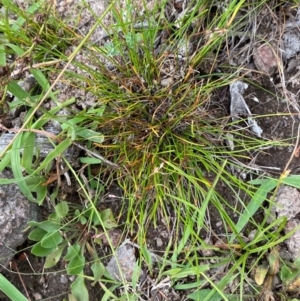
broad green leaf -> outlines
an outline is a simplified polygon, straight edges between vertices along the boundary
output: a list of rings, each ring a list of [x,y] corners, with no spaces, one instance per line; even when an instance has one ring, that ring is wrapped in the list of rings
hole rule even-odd
[[[283,184],[287,185],[292,186],[299,189],[300,187],[300,176],[298,175],[290,175],[292,176],[285,177],[282,181]]]
[[[85,258],[82,254],[78,254],[78,255],[71,259],[67,267],[67,273],[70,275],[77,275],[81,273],[84,267],[85,263]]]
[[[295,270],[291,270],[293,269],[286,267],[288,266],[282,266],[281,270],[280,271],[280,278],[284,285],[287,285],[292,282],[292,281],[299,273],[299,271]]]
[[[59,231],[57,230],[58,231],[51,232],[46,234],[41,241],[41,246],[45,248],[52,248],[56,247],[63,242],[63,238]]]
[[[87,218],[83,215],[82,214],[77,208],[75,211],[75,216],[78,217],[79,220],[82,225],[85,225],[87,222]],[[1,182],[1,178],[0,180]]]
[[[87,223],[87,219],[83,216],[79,216],[81,217],[78,219],[80,219],[80,223],[83,225],[85,225]]]
[[[45,178],[41,176],[39,177],[32,176],[28,178],[27,177],[26,182],[31,192],[35,192],[36,194],[36,203],[39,205],[41,205],[46,197],[47,195],[47,187],[42,185],[46,180]]]
[[[95,131],[89,129],[79,128],[76,132],[77,136],[81,137],[87,140],[101,144],[104,140],[104,136],[101,134]]]
[[[32,247],[31,252],[31,253],[35,255],[35,256],[42,257],[46,256],[50,254],[56,250],[56,248],[46,248],[42,247],[40,242],[36,244]]]
[[[66,201],[62,201],[55,206],[55,210],[57,215],[62,218],[67,216],[67,215],[69,211],[69,207],[67,202]]]
[[[7,151],[4,156],[4,158],[2,155],[0,162],[0,171],[1,173],[4,169],[5,168],[10,164],[11,158],[11,151]],[[5,179],[3,180],[7,180],[9,179]],[[0,154],[1,156],[1,151]]]
[[[28,301],[28,300],[16,287],[1,274],[0,275],[0,291],[2,291],[10,300],[17,301]]]
[[[116,227],[118,226],[116,221],[115,220],[111,209],[110,208],[103,210],[100,214],[103,226],[107,229],[111,229]]]
[[[88,220],[91,220],[94,226],[101,225],[101,217],[99,212],[97,211],[92,210],[90,216],[89,214]]]
[[[46,167],[56,158],[62,154],[72,143],[71,139],[67,138],[59,144],[49,153],[40,166],[34,173],[38,173],[40,172]]]
[[[80,254],[80,250],[81,248],[79,244],[73,244],[75,245],[70,245],[68,248],[67,253],[64,258],[64,259],[68,261],[72,259]]]
[[[80,276],[78,276],[75,281],[71,284],[71,291],[77,301],[85,301],[89,300],[89,296],[88,291],[85,284],[84,277]]]
[[[8,85],[8,91],[14,95],[17,98],[22,101],[26,99],[26,98],[30,98],[30,94],[25,91],[17,82],[13,80]]]
[[[61,225],[57,223],[50,221],[46,220],[48,221],[39,222],[31,221],[29,223],[30,226],[34,226],[42,229],[46,231],[47,232],[52,232],[61,228]]]
[[[92,264],[91,269],[93,271],[94,281],[99,281],[101,279],[105,272],[105,267],[101,261],[99,260],[96,261]]]
[[[244,211],[241,215],[236,226],[236,230],[238,234],[242,230],[257,211],[261,206],[264,201],[266,200],[267,196],[267,194],[273,190],[277,185],[278,181],[274,179],[266,179],[262,184],[257,190],[247,206]]]
[[[45,261],[44,268],[50,268],[56,265],[57,263],[60,259],[63,251],[66,246],[66,243],[64,243],[57,247],[57,249],[53,252],[47,256]]]
[[[35,241],[41,241],[42,239],[48,232],[47,232],[44,230],[40,228],[35,228],[35,229],[31,231],[28,237],[30,240]]]
[[[23,168],[25,169],[28,174],[32,173],[32,165],[34,153],[35,145],[35,134],[33,133],[27,133],[30,135],[27,135],[26,139],[22,139],[22,143],[23,147],[22,148],[23,150],[21,163]]]
[[[56,212],[52,212],[48,217],[48,220],[54,223],[61,223],[62,218],[59,216],[58,216]]]
[[[42,204],[45,199],[47,195],[47,187],[45,186],[39,185],[41,186],[36,187],[36,189],[31,191],[36,192],[36,202],[38,205],[42,205]]]
[[[24,50],[18,46],[14,44],[7,43],[6,45],[5,43],[5,45],[13,50],[18,56],[22,56],[24,54]]]

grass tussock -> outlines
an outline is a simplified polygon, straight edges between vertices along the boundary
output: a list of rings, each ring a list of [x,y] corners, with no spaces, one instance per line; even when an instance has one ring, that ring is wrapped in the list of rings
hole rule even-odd
[[[176,267],[185,268],[196,275],[195,286],[210,286],[207,290],[201,290],[201,300],[218,300],[209,298],[217,293],[225,300],[230,300],[222,290],[238,276],[240,285],[233,291],[242,294],[244,284],[252,286],[246,267],[248,258],[252,253],[265,254],[268,248],[277,244],[273,227],[263,228],[265,221],[260,225],[252,218],[257,209],[245,215],[250,201],[263,203],[261,196],[266,196],[270,189],[257,196],[257,187],[247,180],[255,174],[249,163],[261,152],[271,147],[286,146],[289,142],[270,140],[256,137],[248,128],[240,126],[230,118],[227,88],[231,82],[247,74],[247,69],[228,63],[232,52],[245,39],[247,23],[265,7],[267,0],[258,3],[243,1],[230,1],[226,7],[211,1],[191,1],[183,9],[177,9],[167,0],[148,11],[146,2],[142,4],[143,13],[137,13],[132,1],[113,1],[88,34],[84,36],[77,30],[57,18],[57,13],[51,5],[37,2],[25,10],[12,3],[4,2],[4,11],[1,23],[2,65],[9,66],[6,77],[1,79],[5,92],[9,91],[18,98],[8,104],[12,108],[27,106],[25,130],[40,129],[54,120],[62,129],[59,139],[60,147],[55,147],[53,155],[60,156],[64,150],[74,142],[83,144],[92,152],[98,152],[104,158],[115,165],[100,163],[96,173],[93,169],[93,164],[84,164],[85,177],[71,163],[67,163],[84,194],[94,209],[97,202],[91,198],[86,186],[91,185],[101,196],[104,189],[99,183],[116,182],[123,192],[124,197],[122,209],[116,218],[135,238],[140,247],[147,241],[147,231],[163,222],[171,235],[161,264],[158,278],[168,275],[179,285],[178,279],[185,278],[172,271]],[[206,236],[215,236],[212,217],[216,213],[224,229],[224,242],[228,248],[220,248],[211,269],[221,265],[229,267],[221,280],[215,281],[196,269],[204,259],[199,254],[200,249],[216,249],[204,241]],[[33,74],[39,86],[37,94],[32,95],[16,85],[16,81],[11,75],[16,69],[17,63],[21,63],[22,69]],[[84,92],[88,97],[78,105],[72,97],[62,102],[57,99],[61,91],[55,89],[59,84],[73,87]],[[42,172],[51,170],[50,157],[31,166],[27,163],[25,170],[16,174],[27,179],[33,176],[38,177],[37,170]],[[88,39],[99,24],[106,29],[106,37],[94,43]],[[253,242],[248,244],[241,230],[246,225],[259,232]],[[4,153],[1,168],[10,167],[16,171],[16,159],[11,159],[9,151]],[[25,191],[32,188],[23,178],[21,187]],[[108,27],[104,21],[108,17],[114,20]],[[43,105],[49,101],[51,109],[47,110]],[[141,250],[146,262],[148,252]],[[24,133],[20,131],[20,142]],[[266,247],[260,247],[263,240]],[[1,104],[5,103],[4,93]],[[90,106],[89,95],[93,100]]]

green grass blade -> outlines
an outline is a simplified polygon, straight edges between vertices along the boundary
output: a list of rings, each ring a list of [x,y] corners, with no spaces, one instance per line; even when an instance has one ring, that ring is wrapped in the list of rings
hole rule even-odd
[[[0,45],[0,66],[5,66],[6,64],[6,58],[5,49],[4,45]]]
[[[0,275],[0,290],[6,295],[13,301],[28,301],[28,299],[14,286],[1,274]]]
[[[41,172],[47,165],[51,163],[54,159],[63,154],[63,153],[72,143],[71,139],[68,138],[56,146],[47,156],[43,162],[38,169],[34,171],[34,174]]]
[[[32,171],[32,165],[34,153],[35,143],[35,134],[33,133],[27,133],[26,139],[23,139],[23,153],[21,162],[22,166],[26,171],[27,173],[31,173]]]
[[[21,165],[21,157],[20,150],[22,141],[22,137],[23,133],[19,133],[15,141],[12,146],[11,155],[11,162],[13,174],[15,179],[21,179],[15,183],[19,184],[18,185],[22,193],[31,201],[35,202],[35,199],[26,183],[25,178],[23,177]]]
[[[292,175],[290,176],[289,176],[285,178],[283,178],[282,183],[287,185],[292,186],[299,189],[300,187],[300,176],[298,175]]]
[[[49,91],[50,89],[50,85],[48,81],[44,75],[40,70],[35,69],[31,69],[31,72],[32,74],[43,89],[45,91]],[[50,90],[49,95],[56,104],[58,104],[57,98],[56,98],[54,93],[51,91]]]
[[[278,182],[278,180],[274,179],[266,179],[262,184],[257,190],[247,206],[244,211],[242,215],[241,215],[235,228],[238,234],[247,224],[254,214],[255,214],[267,197],[267,194],[271,191],[277,186]]]

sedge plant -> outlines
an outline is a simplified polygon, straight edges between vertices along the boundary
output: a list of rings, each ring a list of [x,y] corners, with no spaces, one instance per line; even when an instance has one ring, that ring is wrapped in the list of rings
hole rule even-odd
[[[254,174],[246,163],[262,150],[274,146],[289,146],[291,141],[271,141],[254,136],[248,129],[237,128],[223,108],[214,110],[217,105],[215,94],[241,76],[242,68],[229,66],[220,71],[216,71],[217,56],[232,36],[240,35],[246,23],[262,8],[266,1],[254,4],[246,1],[231,1],[225,9],[209,1],[190,1],[183,15],[172,20],[165,13],[168,0],[148,11],[144,2],[145,13],[136,13],[136,1],[112,1],[87,36],[82,36],[58,19],[51,8],[37,1],[24,12],[12,3],[2,1],[7,14],[0,24],[5,37],[2,47],[1,64],[6,65],[10,55],[18,56],[26,64],[25,58],[29,57],[34,66],[26,65],[38,83],[40,94],[33,96],[22,89],[15,80],[8,76],[3,82],[6,91],[10,92],[17,98],[8,105],[12,108],[25,105],[28,109],[24,126],[9,147],[1,155],[0,169],[8,167],[14,171],[15,179],[21,190],[31,200],[42,205],[48,193],[43,172],[51,170],[53,160],[74,144],[79,143],[92,153],[101,153],[101,157],[83,159],[90,184],[94,181],[91,169],[95,164],[99,165],[97,178],[116,181],[123,192],[122,208],[117,219],[134,238],[141,249],[142,260],[151,268],[152,260],[146,246],[148,230],[163,222],[171,236],[159,264],[158,280],[169,276],[173,288],[189,292],[189,298],[196,300],[233,300],[226,291],[227,286],[238,279],[234,300],[243,300],[244,284],[252,285],[247,271],[249,258],[255,254],[264,254],[288,237],[280,237],[281,220],[266,228],[255,220],[255,215],[269,195],[281,182],[270,177],[257,182],[250,182],[240,175]],[[65,257],[68,262],[67,273],[79,275],[71,290],[78,300],[86,300],[85,277],[82,273],[85,264],[84,247],[94,254],[87,241],[76,243],[75,235],[69,241],[61,234],[73,223],[86,223],[89,228],[115,223],[112,215],[96,210],[94,202],[87,192],[88,208],[70,211],[68,202],[54,199],[53,212],[47,221],[31,224],[34,228],[29,237],[38,242],[32,247],[33,254],[46,257],[47,268],[56,263],[68,247]],[[58,102],[55,92],[47,77],[56,75],[56,81],[63,77],[76,86],[95,96],[97,100],[91,107],[75,112],[71,107],[75,101],[72,97],[63,103]],[[59,136],[52,140],[54,147],[47,157],[33,164],[33,147],[25,152],[18,151],[34,142],[34,131],[42,129],[50,120],[54,120],[62,127]],[[203,233],[209,236],[214,232],[209,212],[216,212],[224,230],[224,249],[218,249],[204,240]],[[97,266],[91,280],[103,287],[106,298],[115,298],[113,287],[104,286],[98,270],[104,268],[98,259],[94,259]],[[97,25],[105,27],[109,41],[103,44],[92,43],[88,40]],[[216,282],[208,271],[221,266],[227,266],[225,276]],[[207,259],[200,255],[203,248],[218,252],[214,256],[215,264],[207,264]],[[248,231],[255,229],[258,234],[252,242],[248,243],[243,232],[248,227]],[[124,284],[127,299],[138,300],[138,291],[133,292]],[[82,50],[92,65],[88,65],[75,58]],[[49,112],[42,105],[49,96],[55,105]],[[207,58],[214,57],[208,74],[202,67]],[[78,185],[84,187],[75,169],[67,163]],[[101,22],[108,13],[114,21],[110,26]],[[220,193],[221,186],[231,192],[231,200]],[[79,40],[79,44],[71,54],[65,50]],[[79,74],[66,68],[71,64],[84,72]],[[194,52],[189,54],[190,39],[196,40]],[[43,18],[33,19],[32,14],[42,10]],[[63,70],[56,70],[55,65],[65,62]],[[64,106],[68,111],[68,116],[59,113]],[[9,19],[12,12],[17,16],[17,20]],[[227,146],[231,138],[234,148]],[[56,34],[59,26],[61,37]],[[192,274],[195,280],[188,280]],[[260,292],[254,287],[254,294]]]

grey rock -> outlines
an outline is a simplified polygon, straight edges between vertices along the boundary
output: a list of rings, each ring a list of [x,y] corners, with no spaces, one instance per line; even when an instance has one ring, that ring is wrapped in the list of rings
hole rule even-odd
[[[34,134],[36,135],[34,149],[34,154],[39,157],[44,158],[52,151],[54,150],[54,145],[51,143],[49,138],[44,134]],[[10,133],[2,133],[0,136],[0,152],[2,152],[11,142],[14,138],[16,134],[14,133],[8,132]],[[79,153],[78,149],[73,147],[69,147],[63,154],[69,162],[70,161],[74,162],[73,161],[77,160],[78,155]],[[53,127],[46,127],[44,131],[55,136],[59,134],[60,130]],[[25,148],[20,148],[20,152],[23,153],[24,149]]]
[[[287,220],[293,219],[300,211],[300,193],[296,188],[289,186],[283,185],[282,184],[278,190],[275,200],[276,200],[275,209],[278,218],[284,216],[286,216]]]
[[[24,232],[27,226],[27,223],[32,220],[37,221],[39,216],[39,209],[38,205],[31,202],[22,194],[16,184],[0,185],[0,271],[10,262],[15,253],[16,248],[24,243],[27,238],[29,232]],[[0,178],[12,178],[11,172],[6,170],[0,173]]]
[[[113,256],[106,267],[107,270],[114,279],[120,281],[124,280],[131,281],[135,268],[138,268],[135,263],[136,263],[135,249],[134,248],[130,243],[129,245],[128,240],[124,241],[122,245],[117,248]]]
[[[300,256],[300,232],[299,228],[300,224],[300,221],[295,219],[291,219],[286,223],[284,231],[286,235],[287,234],[291,231],[295,231],[286,241],[287,248],[293,260],[295,260],[299,258]]]

